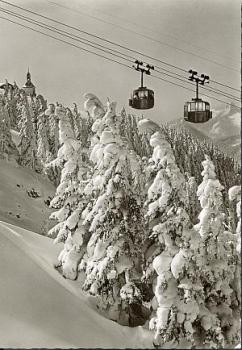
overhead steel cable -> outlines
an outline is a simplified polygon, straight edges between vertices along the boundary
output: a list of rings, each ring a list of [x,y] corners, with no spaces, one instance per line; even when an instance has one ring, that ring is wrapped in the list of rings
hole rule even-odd
[[[241,92],[241,90],[239,89],[237,89],[223,83],[213,80],[210,79],[210,82],[214,83],[218,85],[226,87],[235,91]]]
[[[174,75],[170,77],[172,77],[175,79],[176,79],[186,82],[184,83],[192,84],[191,82],[187,81],[187,77],[186,77],[182,75],[168,70],[162,67],[161,67],[154,65],[155,69],[156,67],[155,71],[161,74],[164,74],[168,76],[170,75],[168,74],[163,73],[166,72],[171,74]],[[223,96],[228,95],[228,98],[232,98],[237,99],[240,101],[240,98],[237,96],[235,96],[225,91],[217,89],[212,87],[208,89],[202,86],[201,87],[203,88],[209,90],[207,91],[212,91],[216,93],[222,94],[225,95]],[[163,70],[164,72],[159,71],[159,69]],[[210,79],[210,82],[214,82],[214,81]],[[178,79],[180,78],[183,78],[181,79]],[[180,77],[178,78],[175,77]],[[224,84],[219,84],[222,85]],[[235,88],[234,90],[236,90]]]
[[[152,60],[154,60],[168,66],[172,67],[176,69],[187,73],[187,70],[171,64],[157,58],[155,58],[144,53],[142,53],[136,50],[128,48],[123,45],[116,43],[110,40],[106,39],[94,34],[92,34],[88,32],[62,22],[43,15],[27,9],[17,5],[15,5],[9,2],[4,0],[0,0],[0,2],[4,3],[8,5],[19,9],[23,11],[28,12],[37,16],[48,20],[61,25],[80,32],[90,36],[94,37],[99,40],[104,41],[108,43],[124,49],[126,50],[148,58]],[[232,89],[240,92],[240,90],[216,81],[214,80],[210,80],[210,81],[218,84]]]
[[[163,34],[167,37],[171,38],[177,41],[182,42],[196,49],[202,50],[216,55],[217,56],[221,57],[220,56],[217,52],[217,51],[206,48],[202,46],[196,45],[190,41],[184,39],[173,34],[171,34],[167,32],[164,34],[163,28],[162,30],[162,36]],[[147,30],[153,33],[157,34],[157,31],[154,30],[149,27],[143,25],[140,25],[140,23],[130,21],[125,18],[117,16],[112,13],[110,16],[110,14],[99,9],[100,10],[96,11],[101,13],[105,16],[111,17],[120,20],[124,23],[128,23],[142,29]],[[67,9],[75,13],[78,12],[82,15],[87,16],[92,16],[87,13],[73,8],[70,8],[65,5],[60,4],[56,2],[48,0],[44,0],[47,2],[56,6],[62,7]],[[227,55],[223,55],[223,58],[230,59],[231,61],[232,57]],[[102,21],[102,19],[98,17],[94,18],[101,21]],[[115,26],[117,24],[111,24]],[[123,29],[127,29],[124,26]]]
[[[132,70],[133,72],[133,68],[128,65],[113,59],[87,49],[74,44],[56,37],[52,35],[48,34],[20,23],[12,20],[11,19],[0,16],[0,18],[9,22],[15,24],[24,28],[40,34],[44,36],[49,37],[59,42],[69,45],[78,49],[85,52],[90,53],[107,60],[118,64]],[[152,75],[152,77],[159,79],[159,80],[167,82],[173,85],[179,86],[184,89],[195,92],[195,90],[190,89],[179,84],[172,82],[167,79],[166,79]],[[220,100],[212,96],[207,95],[203,94],[203,95],[215,100],[222,102],[226,104],[231,104],[225,101],[221,100]],[[234,107],[239,109],[241,108],[235,105],[234,106]]]
[[[95,16],[91,15],[85,13],[86,16],[90,17],[107,24],[112,25],[121,29],[127,31],[136,35],[152,41],[167,47],[174,49],[183,53],[191,55],[195,57],[197,57],[202,60],[205,60],[211,63],[216,65],[221,66],[229,70],[233,70],[234,71],[239,72],[238,70],[232,67],[229,67],[222,63],[212,59],[197,54],[188,50],[183,49],[173,45],[169,44],[168,43],[154,38],[145,34],[143,34],[129,28],[129,29],[126,28],[116,23],[116,24],[113,23],[99,18]],[[61,7],[77,12],[82,13],[80,10],[76,10],[76,11],[72,9],[67,6],[62,5],[49,1],[47,1]]]
[[[81,37],[63,30],[52,26],[43,22],[37,21],[32,18],[23,15],[0,7],[0,11],[28,22],[29,23],[33,24],[50,31],[66,37],[77,41],[96,49],[100,50],[111,55],[128,61],[132,63],[134,62],[135,58],[122,52],[110,48],[99,44],[90,40]],[[162,72],[156,69],[156,73],[157,72],[161,74],[181,81],[187,84],[192,84],[191,82],[187,81],[187,77],[185,77],[179,74],[172,72],[161,67],[158,67],[168,73]],[[239,98],[221,90],[215,89],[206,88],[202,86],[201,87],[206,90],[215,93],[234,100],[240,101]],[[177,76],[180,77],[182,78],[177,78]]]
[[[212,88],[204,87],[206,86],[201,85],[200,88],[202,88],[204,90],[215,93],[216,94],[223,96],[227,98],[236,100],[236,101],[240,102],[240,98],[238,97],[225,92],[224,91]],[[167,73],[160,72],[160,71],[156,69],[155,71],[161,74],[165,75],[183,82],[184,83],[186,83],[190,85],[193,85],[193,83],[187,80],[187,77],[180,76],[183,78],[175,77],[173,77],[173,76]]]
[[[134,53],[148,58],[163,63],[161,64],[167,65],[184,72],[187,72],[187,70],[178,67],[174,65],[168,63],[159,59],[157,59],[145,54],[133,49],[128,48],[120,44],[114,42],[110,40],[106,39],[103,38],[94,34],[88,33],[88,32],[62,22],[48,17],[30,10],[24,8],[3,0],[0,0],[0,2],[7,4],[11,6],[30,13],[48,20],[53,21],[53,22],[64,26],[77,31],[85,34],[91,36],[95,37],[95,38],[113,45],[117,46],[126,50]]]
[[[74,47],[78,49],[95,55],[108,60],[119,64],[132,70],[133,70],[129,65],[122,63],[118,61],[105,56],[89,50],[85,48],[79,46],[62,39],[58,38],[55,37],[49,34],[42,32],[38,30],[25,25],[12,20],[11,19],[0,16],[0,18],[7,21],[18,25],[22,27],[30,30],[34,32],[38,33],[47,37],[49,37],[58,41]]]
[[[187,90],[195,92],[195,90],[190,89],[181,85],[170,81],[154,75],[153,73],[152,77],[154,77],[154,78],[168,82],[171,84],[175,85]],[[220,102],[230,105],[230,103],[228,102],[226,102],[217,98],[213,96],[202,93],[201,94],[201,95]],[[236,109],[241,110],[241,107],[238,106],[233,104],[233,107],[238,108]]]
[[[20,14],[15,13],[12,11],[6,10],[0,7],[0,12],[2,12],[10,15],[22,20],[40,27],[51,31],[71,39],[82,43],[104,52],[122,59],[124,59],[132,63],[134,62],[135,58],[129,59],[130,58],[125,58],[119,55],[127,56],[126,55],[116,50],[111,49],[99,44],[95,44],[91,41],[87,39],[83,39],[79,37],[62,30],[41,22],[39,22],[35,20]],[[114,53],[113,52],[113,51],[119,53],[118,55]],[[108,51],[106,50],[110,50],[110,52]]]

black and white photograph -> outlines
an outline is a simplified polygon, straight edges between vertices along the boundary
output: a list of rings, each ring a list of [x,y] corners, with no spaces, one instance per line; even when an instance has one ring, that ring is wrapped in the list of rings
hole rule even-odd
[[[241,349],[241,0],[0,0],[0,349]]]

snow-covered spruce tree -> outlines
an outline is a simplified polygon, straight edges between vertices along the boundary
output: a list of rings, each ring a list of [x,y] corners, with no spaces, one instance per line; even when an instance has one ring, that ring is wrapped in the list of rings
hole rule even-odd
[[[0,157],[6,159],[10,159],[12,155],[17,161],[18,156],[18,152],[16,147],[12,139],[10,128],[10,122],[8,112],[6,109],[4,98],[0,96]]]
[[[223,209],[226,215],[225,219],[231,221],[226,223],[233,228],[237,227],[233,215],[229,215],[229,209],[235,209],[230,207],[231,203],[229,203],[228,196],[228,191],[231,186],[238,185],[240,184],[240,168],[232,158],[225,155],[211,143],[205,142],[193,136],[183,127],[178,128],[170,125],[162,125],[160,126],[149,120],[144,119],[139,122],[139,124],[144,122],[146,131],[149,131],[149,129],[162,130],[162,132],[165,136],[167,141],[171,144],[177,164],[183,174],[187,173],[191,176],[195,178],[197,184],[201,183],[202,179],[201,173],[202,171],[202,162],[204,159],[204,154],[208,154],[214,163],[217,176],[219,180],[226,190],[223,193]],[[198,199],[193,196],[196,201],[196,213],[194,210],[194,214],[198,215],[200,211],[200,205]]]
[[[19,148],[20,154],[19,163],[23,166],[28,167],[38,172],[41,171],[41,167],[39,161],[37,157],[37,143],[33,123],[32,116],[32,112],[31,101],[26,95],[23,102],[21,108],[20,131],[20,141]]]
[[[141,157],[145,156],[148,157],[151,155],[151,148],[146,134],[144,133],[140,134],[137,123],[139,121],[139,117],[133,115],[127,114],[124,108],[121,111],[120,116],[121,120],[120,127],[120,134],[126,138],[128,142],[130,148],[132,149]]]
[[[50,148],[48,135],[48,131],[47,127],[48,127],[46,115],[43,111],[42,113],[38,115],[37,130],[38,134],[37,135],[37,156],[42,166],[43,167],[53,159],[53,156],[51,152],[50,153]]]
[[[51,214],[50,218],[58,220],[58,223],[47,233],[52,236],[56,236],[54,243],[64,242],[64,247],[58,258],[59,262],[57,265],[61,270],[64,277],[71,279],[76,279],[78,273],[77,268],[83,254],[83,246],[85,243],[85,229],[82,224],[81,219],[81,213],[88,203],[88,197],[83,195],[83,189],[86,184],[86,179],[88,175],[89,168],[87,163],[86,150],[83,150],[80,141],[76,140],[68,115],[68,112],[65,108],[57,106],[56,110],[56,114],[59,120],[60,148],[58,152],[57,159],[53,161],[60,167],[62,167],[60,183],[56,190],[56,194],[50,204],[51,208],[59,209]]]
[[[115,111],[116,103],[107,102],[107,113],[102,118],[94,116],[95,121],[92,128],[95,133],[92,151],[90,157],[95,166],[93,178],[85,189],[86,193],[93,196],[94,200],[91,211],[86,214],[85,221],[90,223],[90,230],[91,236],[87,248],[87,253],[82,265],[86,273],[84,288],[97,298],[99,307],[107,312],[109,317],[123,324],[134,326],[145,322],[150,312],[142,306],[142,294],[140,288],[140,279],[142,275],[142,264],[143,260],[141,252],[144,231],[142,209],[138,192],[140,176],[140,167],[139,158],[129,150],[126,140],[120,136],[120,121]]]
[[[48,108],[45,110],[45,114],[48,121],[49,131],[48,137],[50,146],[50,151],[52,154],[54,160],[57,156],[58,150],[60,146],[59,139],[59,135],[58,118],[55,112],[55,105],[53,104],[49,104]]]
[[[234,289],[235,289],[238,302],[238,303],[241,308],[241,186],[234,186],[229,189],[229,199],[236,202],[236,208],[237,218],[238,220],[235,234],[236,236],[236,251],[237,261],[236,268],[233,285]]]
[[[185,340],[191,344],[196,344],[195,335],[196,330],[194,324],[198,317],[199,313],[199,306],[203,299],[202,288],[199,278],[196,273],[196,267],[195,263],[196,255],[196,251],[199,244],[199,236],[193,229],[188,215],[185,209],[186,196],[185,185],[185,180],[176,163],[170,144],[166,141],[164,136],[159,132],[155,132],[150,139],[150,143],[153,148],[152,162],[154,180],[148,190],[147,208],[148,207],[146,216],[149,222],[151,233],[151,239],[156,239],[156,248],[151,250],[149,254],[146,254],[146,264],[145,275],[146,279],[150,279],[154,269],[157,275],[157,279],[153,278],[155,298],[152,302],[153,308],[155,309],[154,316],[150,321],[150,328],[155,330],[154,343],[157,346],[162,346],[168,344],[175,346],[182,343]]]
[[[38,109],[38,113],[40,113],[44,112],[47,108],[47,100],[45,100],[43,96],[39,94],[38,96],[37,94],[36,100],[36,104]]]
[[[72,120],[73,126],[75,137],[79,140],[81,136],[81,115],[78,110],[77,104],[75,103],[74,102],[74,106],[71,112],[72,112]]]
[[[45,100],[44,99],[42,95],[38,95],[34,100],[35,107],[37,134],[37,155],[42,166],[44,167],[44,165],[48,162],[53,159],[52,155],[50,151],[49,138],[48,139],[49,129],[48,120],[44,112],[47,108],[47,101]]]
[[[201,208],[200,207],[199,201],[197,199],[197,194],[196,196],[197,190],[197,185],[195,177],[191,176],[189,176],[189,173],[185,173],[185,177],[186,181],[185,185],[186,189],[187,197],[186,205],[186,209],[188,213],[192,223],[195,224],[197,223],[197,214]]]
[[[93,119],[88,112],[86,116],[83,113],[79,112],[76,104],[74,102],[74,107],[72,110],[68,108],[68,115],[76,138],[82,142],[83,147],[89,147],[90,145],[90,137],[92,133],[91,128],[93,123]],[[89,109],[90,111],[90,107],[89,105]]]
[[[230,201],[235,201],[236,203],[236,208],[237,220],[238,220],[236,229],[237,241],[238,243],[236,248],[239,253],[241,249],[240,244],[241,246],[241,186],[234,186],[229,189],[229,197]]]
[[[84,108],[88,113],[94,120],[98,118],[102,118],[104,116],[105,112],[105,108],[102,103],[94,94],[91,93],[87,93],[83,96],[85,100],[84,104]]]
[[[197,258],[197,272],[200,276],[204,289],[204,305],[200,307],[199,317],[200,319],[200,332],[203,345],[210,348],[215,348],[230,347],[238,343],[239,329],[239,305],[237,296],[233,286],[238,256],[236,252],[236,236],[226,230],[224,224],[225,216],[222,210],[222,194],[223,188],[216,176],[214,164],[206,154],[203,162],[202,183],[199,185],[197,193],[202,210],[199,215],[199,222],[195,227],[201,238],[199,250],[199,261]]]
[[[6,108],[8,113],[10,122],[11,128],[16,130],[17,129],[18,119],[18,115],[17,104],[19,99],[19,95],[18,93],[19,89],[16,84],[17,83],[14,83],[13,92],[12,90],[11,98],[9,98],[5,97]]]
[[[45,165],[44,171],[50,180],[50,181],[54,183],[55,186],[58,186],[60,182],[61,170],[60,163],[57,158],[57,156],[58,150],[60,146],[59,137],[59,120],[57,115],[55,112],[55,108],[56,108],[54,104],[49,104],[48,108],[45,110],[44,115],[45,113],[46,130],[47,134],[46,135],[48,142],[48,149],[50,153],[50,157],[51,161]]]

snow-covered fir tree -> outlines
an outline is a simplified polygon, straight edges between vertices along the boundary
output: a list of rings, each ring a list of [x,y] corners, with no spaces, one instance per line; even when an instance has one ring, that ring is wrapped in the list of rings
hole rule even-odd
[[[71,112],[72,112],[72,120],[73,126],[75,137],[79,140],[81,135],[81,131],[82,127],[81,122],[81,115],[78,110],[77,104],[75,103],[74,102],[74,106]]]
[[[186,203],[186,209],[190,217],[192,223],[195,224],[197,223],[197,213],[199,212],[200,208],[200,204],[198,200],[197,199],[197,194],[196,196],[197,190],[197,183],[195,177],[191,176],[188,175],[190,174],[186,172],[185,174],[186,184],[185,182],[187,199]]]
[[[41,170],[40,163],[37,156],[37,142],[33,124],[33,118],[32,120],[33,112],[31,103],[31,99],[25,96],[23,103],[21,107],[21,118],[19,123],[20,125],[20,142],[19,146],[20,156],[19,161],[22,166],[28,167],[38,172]]]
[[[142,294],[140,289],[143,258],[141,253],[142,241],[144,237],[143,215],[141,203],[138,192],[140,177],[140,165],[139,158],[128,147],[127,141],[120,136],[120,120],[115,111],[116,104],[108,101],[106,114],[102,117],[102,113],[92,115],[95,120],[92,129],[95,134],[92,143],[92,150],[90,158],[94,165],[94,176],[85,189],[85,193],[93,196],[93,202],[91,210],[85,215],[85,222],[91,224],[89,229],[91,236],[87,248],[87,253],[81,264],[86,273],[84,288],[98,299],[100,308],[107,311],[110,317],[123,324],[136,325],[144,323],[148,316],[149,312],[142,304]]]
[[[173,346],[181,345],[184,340],[188,341],[192,344],[196,344],[195,337],[196,330],[194,324],[198,317],[199,313],[199,306],[202,300],[202,287],[199,278],[196,273],[196,267],[194,259],[199,242],[199,235],[195,233],[192,227],[189,216],[185,209],[186,196],[185,185],[185,180],[177,165],[170,145],[159,131],[151,136],[150,143],[153,148],[152,163],[151,165],[154,179],[148,191],[147,207],[147,212],[146,216],[149,222],[151,233],[151,240],[155,238],[156,245],[147,256],[145,275],[146,279],[153,277],[154,291],[155,297],[152,303],[154,311],[154,316],[150,322],[150,328],[155,330],[154,343],[157,346],[163,346],[169,344]],[[154,278],[154,269],[158,278]]]
[[[12,89],[12,86],[11,89],[11,93],[9,97],[5,96],[5,101],[6,107],[9,117],[11,128],[16,130],[17,129],[18,119],[18,109],[17,107],[19,99],[19,89],[15,81]]]
[[[140,138],[146,133],[149,134],[159,130],[163,133],[166,139],[170,144],[174,153],[176,163],[183,174],[187,178],[192,176],[198,185],[202,180],[201,171],[202,173],[202,162],[204,159],[204,154],[208,154],[213,160],[218,178],[225,189],[223,193],[223,209],[226,215],[226,224],[234,228],[236,224],[234,209],[228,198],[228,191],[231,186],[238,185],[240,184],[240,167],[233,158],[226,155],[210,142],[201,140],[192,135],[183,127],[178,128],[171,125],[160,125],[148,119],[143,119],[138,122],[139,130],[142,131]],[[193,223],[197,222],[194,218],[198,216],[200,209],[200,205],[196,195],[193,192],[192,201],[197,204],[193,208],[193,212],[190,213]],[[148,147],[146,147],[147,140],[143,140],[143,146],[143,151],[147,150],[146,157],[150,157],[151,153]],[[189,212],[192,211],[190,207]]]
[[[55,105],[53,104],[49,104],[48,108],[45,110],[45,114],[48,121],[49,132],[48,137],[49,142],[50,146],[50,151],[52,154],[54,160],[57,156],[58,150],[60,146],[59,140],[59,136],[58,117],[56,113],[55,112]]]
[[[236,236],[226,230],[224,224],[225,216],[222,210],[222,192],[224,188],[216,177],[215,167],[210,158],[206,155],[203,163],[202,182],[198,188],[197,194],[202,209],[199,215],[199,223],[194,227],[201,236],[201,241],[199,251],[199,259],[197,259],[197,272],[201,279],[204,289],[204,305],[200,307],[200,312],[199,316],[201,321],[200,335],[203,346],[210,348],[219,348],[235,346],[238,342],[239,336],[239,305],[237,296],[233,284],[238,258],[236,251]]]
[[[43,167],[52,160],[53,156],[51,152],[50,153],[50,148],[48,134],[48,129],[47,118],[44,112],[42,112],[42,113],[38,115],[37,130],[37,156],[39,160]]]
[[[239,306],[241,307],[241,186],[234,186],[229,189],[229,199],[232,201],[236,202],[236,212],[238,221],[235,233],[234,233],[236,237],[236,253],[238,254],[235,254],[237,258],[236,264],[236,268],[234,278],[233,286],[235,290]],[[239,308],[236,309],[239,310]]]
[[[6,104],[4,99],[1,95],[0,98],[0,157],[5,159],[9,159],[13,156],[17,161],[18,157],[18,152],[16,147],[12,139],[10,127],[10,122]]]
[[[88,108],[86,115],[84,115],[84,113],[79,112],[76,103],[74,103],[74,107],[71,112],[71,116],[70,117],[74,132],[75,135],[77,139],[81,141],[83,147],[90,147],[90,142],[92,134],[92,130],[91,130],[93,122],[93,119],[88,111],[89,108],[90,111],[90,104]]]
[[[87,93],[83,96],[85,100],[84,104],[84,108],[93,119],[95,119],[103,117],[105,113],[105,108],[100,100],[94,94],[90,93]]]
[[[241,204],[241,186],[234,186],[229,189],[229,197],[230,201],[235,201],[236,203],[236,208],[237,220],[238,220],[236,229],[237,241],[238,243],[236,248],[239,253],[241,248],[240,246],[241,244]]]
[[[59,119],[55,111],[55,105],[51,103],[48,107],[44,112],[45,115],[46,133],[48,148],[50,156],[48,157],[51,161],[45,164],[44,173],[47,175],[51,182],[53,182],[55,186],[58,186],[60,182],[61,171],[60,162],[54,161],[57,157],[59,146],[60,148],[59,135]]]
[[[152,152],[151,149],[148,138],[146,134],[147,133],[140,133],[138,127],[138,122],[140,118],[134,115],[127,114],[124,108],[121,110],[120,117],[121,121],[120,126],[120,134],[126,138],[128,142],[130,148],[132,149],[141,157],[145,156],[146,157],[150,156]]]
[[[85,230],[81,222],[81,214],[88,202],[88,197],[83,197],[83,189],[86,184],[89,169],[87,161],[86,149],[83,149],[81,143],[75,138],[68,114],[68,111],[62,107],[57,107],[56,112],[59,122],[60,148],[58,152],[57,157],[52,163],[62,168],[61,173],[60,183],[56,190],[56,194],[50,204],[51,208],[59,209],[51,214],[51,218],[59,221],[49,232],[49,235],[55,236],[55,243],[64,242],[64,247],[58,258],[59,261],[58,266],[61,270],[64,277],[72,279],[76,278],[78,273],[77,268],[83,253],[82,248],[85,242]]]

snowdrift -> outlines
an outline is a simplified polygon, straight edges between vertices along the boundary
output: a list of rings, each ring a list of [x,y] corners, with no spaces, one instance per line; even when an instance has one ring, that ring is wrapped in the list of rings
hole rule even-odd
[[[121,326],[104,318],[93,309],[86,298],[82,293],[77,283],[66,280],[53,268],[54,258],[61,249],[61,245],[54,246],[51,239],[0,221],[0,245],[2,249],[0,256],[0,273],[1,277],[0,300],[0,348],[19,348],[96,348],[146,348],[152,345],[150,332],[145,332],[140,326],[134,329]]]
[[[55,191],[54,186],[41,175],[36,173],[30,169],[18,166],[15,162],[8,162],[4,160],[0,160],[0,220],[2,220],[33,231],[35,232],[44,234],[48,231],[49,223],[48,219],[52,211],[48,207],[48,199],[54,195]]]

